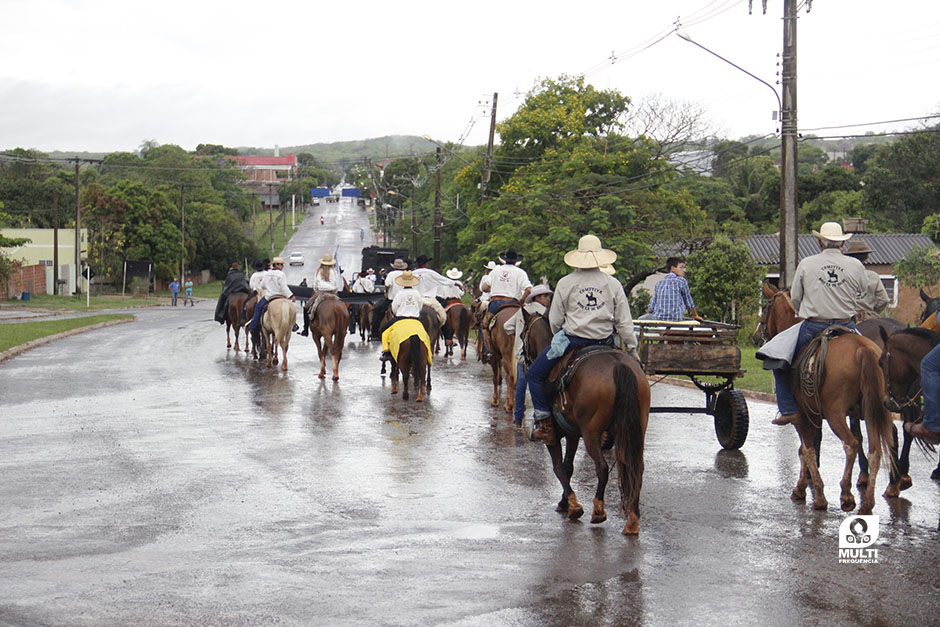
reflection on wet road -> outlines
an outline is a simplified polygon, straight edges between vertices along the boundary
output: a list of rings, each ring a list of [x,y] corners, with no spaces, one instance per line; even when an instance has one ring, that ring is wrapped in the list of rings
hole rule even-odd
[[[212,321],[213,302],[191,308],[142,310],[138,322],[79,335],[33,350],[0,365],[0,463],[4,472],[0,488],[0,622],[15,624],[503,624],[510,625],[633,624],[935,624],[938,608],[938,485],[928,478],[933,462],[912,455],[913,488],[894,501],[878,497],[874,513],[880,517],[879,564],[838,564],[838,482],[844,457],[833,436],[824,436],[822,469],[831,505],[825,513],[788,499],[799,469],[793,429],[770,426],[774,408],[750,401],[751,433],[741,451],[721,451],[707,416],[654,414],[648,430],[639,538],[624,538],[615,472],[607,489],[609,520],[601,525],[569,521],[553,511],[561,492],[544,448],[528,441],[501,409],[491,409],[489,375],[470,349],[468,361],[436,359],[433,390],[424,404],[391,396],[388,380],[379,376],[378,347],[348,338],[338,382],[317,379],[317,355],[310,339],[292,336],[290,370],[285,374],[225,348],[224,329]],[[655,405],[704,403],[700,392],[660,384],[653,387]],[[579,452],[574,487],[588,503],[595,486],[593,466]]]

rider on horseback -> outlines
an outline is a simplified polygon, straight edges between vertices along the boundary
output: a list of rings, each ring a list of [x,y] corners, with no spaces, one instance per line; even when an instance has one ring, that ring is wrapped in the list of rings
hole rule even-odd
[[[389,331],[394,324],[402,320],[408,319],[417,320],[423,306],[423,299],[421,294],[415,287],[420,284],[421,279],[413,274],[411,270],[406,270],[394,279],[396,284],[400,288],[391,304],[391,311],[393,316],[380,330],[382,341],[383,358],[389,358],[390,335]],[[428,340],[428,347],[430,355],[430,344]],[[423,337],[427,337],[426,331]]]
[[[390,266],[393,270],[385,276],[383,282],[385,293],[385,298],[375,303],[373,312],[372,327],[372,337],[377,339],[381,335],[380,330],[381,322],[394,297],[402,287],[394,280],[401,275],[403,271],[408,269],[408,264],[402,259],[395,259]]]
[[[506,253],[499,257],[503,264],[495,268],[489,275],[490,280],[488,291],[490,295],[487,312],[483,319],[481,324],[486,346],[492,346],[490,335],[490,322],[501,307],[514,303],[521,306],[525,301],[531,291],[532,285],[526,272],[518,266],[524,258],[513,249],[509,249]]]
[[[600,239],[593,235],[586,235],[579,239],[578,249],[566,253],[564,262],[576,270],[558,281],[549,313],[549,322],[555,336],[551,345],[541,352],[528,370],[529,388],[534,408],[534,419],[538,428],[532,433],[532,439],[551,444],[556,441],[551,414],[551,406],[546,383],[551,370],[567,351],[589,345],[611,343],[615,329],[628,352],[634,353],[637,346],[630,309],[623,288],[615,278],[601,271],[600,267],[614,262],[618,256],[613,251],[602,248]]]
[[[287,283],[286,277],[283,272],[283,268],[286,263],[284,259],[276,257],[271,261],[272,269],[264,272],[259,287],[263,295],[255,307],[253,317],[249,327],[253,334],[257,334],[263,312],[268,302],[277,295],[296,300]]]
[[[855,321],[859,322],[865,319],[882,316],[890,301],[885,288],[878,273],[866,269],[867,284],[860,303],[859,315]],[[846,243],[844,250],[844,254],[855,258],[864,264],[872,250],[864,240],[857,239]]]
[[[841,225],[833,221],[822,224],[819,232],[812,231],[818,242],[821,252],[801,260],[798,264],[791,289],[790,298],[800,317],[804,318],[799,330],[794,352],[794,359],[803,346],[831,325],[838,324],[854,329],[856,312],[860,309],[860,300],[867,289],[868,279],[865,268],[858,259],[844,255],[841,250],[843,243],[852,236],[843,234]],[[799,410],[791,385],[791,367],[773,369],[778,409],[782,415],[771,422],[777,425],[790,424],[796,417]]]
[[[328,295],[334,295],[343,288],[343,278],[335,267],[336,261],[330,253],[325,253],[319,261],[319,267],[315,274],[313,284],[313,291],[315,298],[308,302],[304,309],[304,328],[301,334],[307,337],[311,320],[315,318],[317,308]]]

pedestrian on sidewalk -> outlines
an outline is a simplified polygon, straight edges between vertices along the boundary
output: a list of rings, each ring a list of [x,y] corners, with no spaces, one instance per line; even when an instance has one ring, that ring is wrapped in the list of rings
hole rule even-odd
[[[171,302],[172,306],[177,306],[178,292],[179,294],[180,286],[179,279],[174,276],[173,282],[169,285],[171,293]]]
[[[184,304],[184,307],[188,301],[190,306],[194,306],[193,297],[193,282],[190,276],[186,281],[184,285],[185,289]]]

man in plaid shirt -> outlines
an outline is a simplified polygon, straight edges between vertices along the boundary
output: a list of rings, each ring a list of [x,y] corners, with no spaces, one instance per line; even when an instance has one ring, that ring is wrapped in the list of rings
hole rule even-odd
[[[696,313],[694,301],[691,296],[688,284],[684,276],[686,267],[684,259],[676,257],[670,257],[667,261],[667,275],[657,283],[654,289],[654,293],[648,308],[649,313],[640,318],[667,321],[682,321],[687,308],[691,317],[697,320],[702,320]]]

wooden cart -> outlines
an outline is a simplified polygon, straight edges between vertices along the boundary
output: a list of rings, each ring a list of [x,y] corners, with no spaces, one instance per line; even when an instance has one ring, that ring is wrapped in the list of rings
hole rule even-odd
[[[738,326],[715,322],[700,323],[696,321],[668,322],[635,320],[634,324],[639,344],[638,351],[647,375],[686,376],[705,394],[705,407],[652,407],[650,412],[667,413],[704,413],[713,416],[718,441],[724,449],[739,449],[746,440],[749,424],[748,408],[742,393],[733,387],[734,379],[741,374],[741,354],[737,344]],[[700,377],[709,377],[708,382]]]

